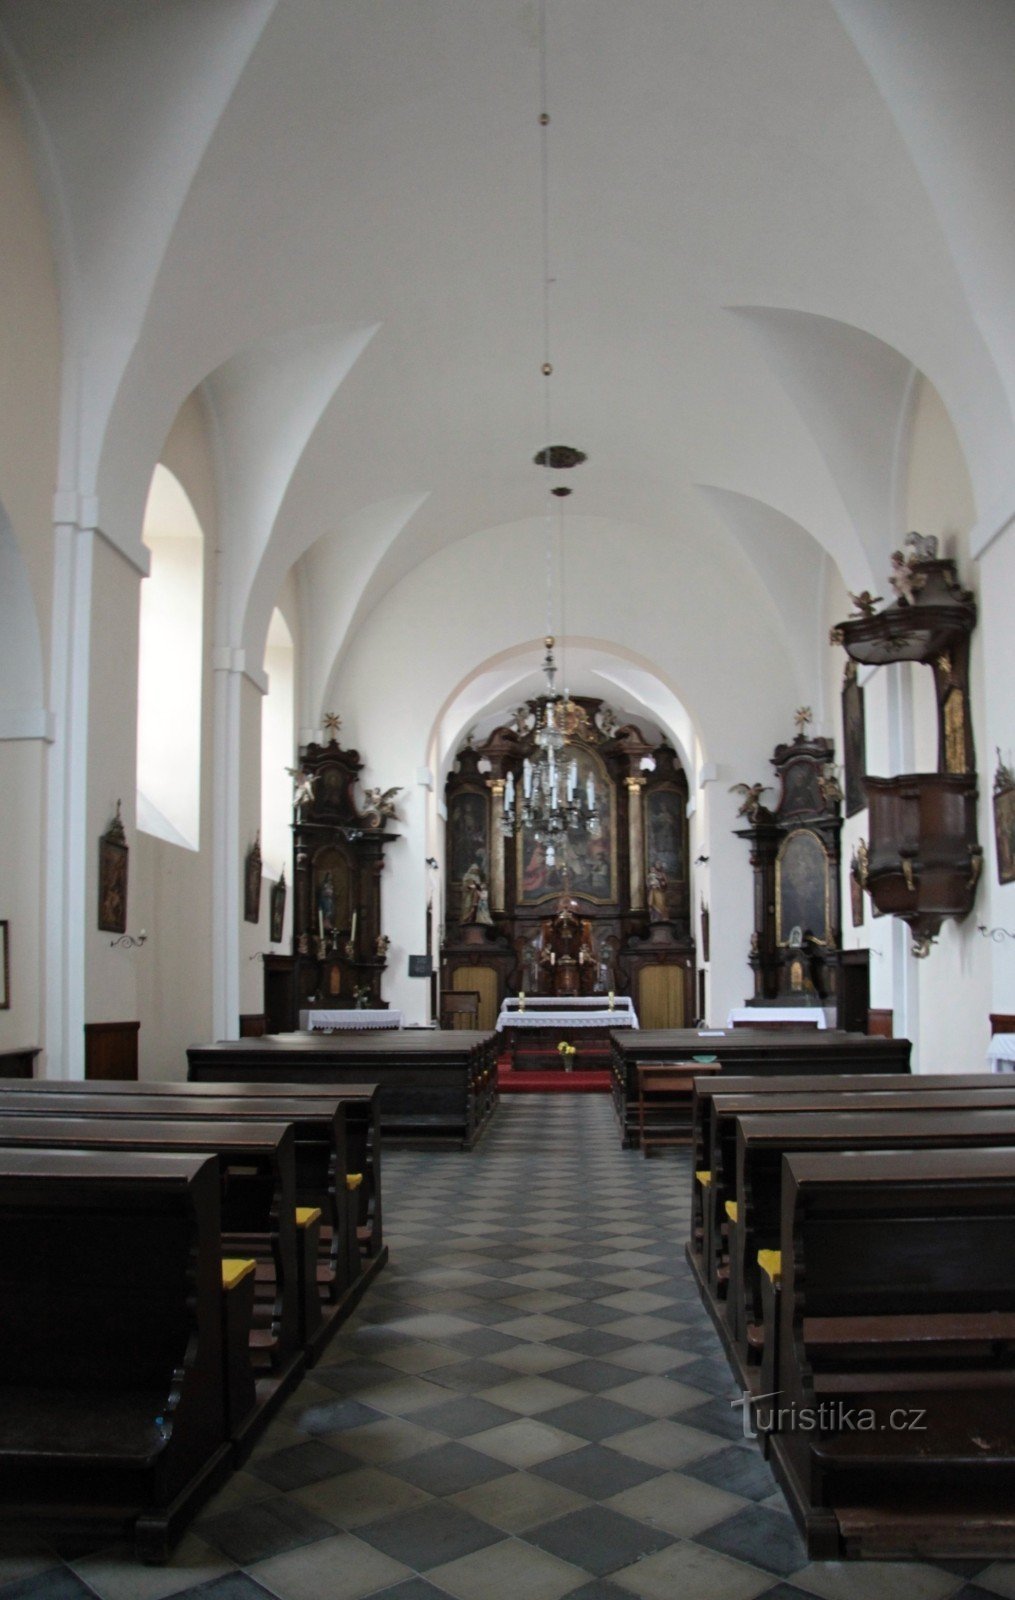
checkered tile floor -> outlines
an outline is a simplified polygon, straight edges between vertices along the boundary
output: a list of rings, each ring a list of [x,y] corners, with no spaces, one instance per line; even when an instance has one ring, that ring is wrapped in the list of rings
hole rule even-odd
[[[20,1551],[0,1561],[0,1597],[217,1600],[447,1600],[631,1600],[742,1600],[824,1596],[829,1600],[964,1600],[1015,1595],[1015,1564],[810,1563],[765,1463],[741,1434],[729,1373],[682,1256],[689,1216],[689,1169],[682,1153],[652,1159],[620,1150],[609,1100],[597,1097],[516,1097],[503,1103],[487,1140],[472,1154],[392,1153],[385,1156],[385,1221],[392,1259],[362,1306],[272,1427],[254,1456],[211,1503],[165,1569],[142,1569],[120,1549],[60,1562],[49,1550]]]

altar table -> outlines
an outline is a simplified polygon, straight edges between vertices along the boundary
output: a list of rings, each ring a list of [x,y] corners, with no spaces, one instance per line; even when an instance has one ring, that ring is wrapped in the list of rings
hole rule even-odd
[[[358,1031],[379,1029],[394,1030],[402,1029],[404,1015],[400,1010],[382,1009],[315,1009],[300,1010],[299,1017],[301,1030],[312,1032],[339,1030]]]

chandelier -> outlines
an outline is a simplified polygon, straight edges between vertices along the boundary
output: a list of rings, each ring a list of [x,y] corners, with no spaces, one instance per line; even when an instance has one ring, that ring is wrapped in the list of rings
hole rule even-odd
[[[553,626],[553,518],[548,500],[546,522],[547,626],[543,667],[547,692],[536,701],[534,738],[537,754],[523,761],[520,794],[516,794],[515,776],[510,771],[506,778],[499,827],[503,835],[511,838],[520,824],[543,848],[547,866],[556,865],[557,849],[569,833],[599,832],[600,816],[594,780],[590,773],[581,789],[576,755],[566,756],[569,696],[557,692]],[[555,281],[550,264],[549,144],[546,81],[546,0],[540,0],[540,85],[541,173],[543,357],[542,366],[545,436],[547,443],[535,456],[535,464],[556,471],[576,467],[587,459],[583,451],[567,445],[551,445],[551,389],[550,288]],[[549,492],[557,497],[561,552],[560,609],[563,632],[563,531],[562,500],[571,493],[569,487],[555,486]]]
[[[521,793],[516,802],[515,774],[509,772],[505,782],[503,808],[498,824],[503,835],[512,838],[519,823],[544,849],[546,865],[555,866],[557,847],[567,833],[582,832],[597,834],[600,828],[600,811],[593,775],[587,776],[583,793],[579,780],[577,757],[566,757],[566,699],[555,690],[557,668],[554,656],[555,637],[546,635],[543,668],[547,683],[547,693],[536,702],[536,725],[532,736],[539,753],[533,761],[527,757],[523,760]]]

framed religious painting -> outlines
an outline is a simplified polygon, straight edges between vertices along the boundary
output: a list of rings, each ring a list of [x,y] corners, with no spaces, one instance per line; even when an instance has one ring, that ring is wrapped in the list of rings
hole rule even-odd
[[[798,828],[788,834],[779,849],[776,859],[775,879],[776,941],[779,946],[787,947],[800,942],[801,937],[809,937],[818,945],[829,945],[833,939],[831,920],[830,860],[826,848],[816,833],[806,828]]]
[[[244,876],[244,920],[256,924],[259,920],[261,891],[262,861],[258,834],[253,845],[246,856]]]
[[[272,888],[270,899],[270,943],[282,943],[287,888],[283,869],[278,879]]]
[[[98,930],[123,935],[127,926],[128,848],[121,813],[121,803],[118,799],[115,816],[99,843],[98,890]]]
[[[850,817],[867,807],[865,784],[866,768],[864,693],[858,682],[856,662],[848,661],[846,667],[842,690],[845,814]]]
[[[534,827],[524,826],[516,832],[518,903],[525,905],[536,904],[560,895],[566,885],[569,893],[604,905],[616,901],[617,869],[616,819],[614,786],[599,756],[587,747],[576,743],[568,746],[568,759],[576,762],[578,791],[584,792],[591,776],[600,808],[599,824],[595,833],[566,832],[555,848],[553,861],[548,860],[545,843],[536,838]]]
[[[993,801],[998,878],[999,883],[1003,884],[1015,881],[1015,772],[1002,761],[998,750],[998,769],[995,775]]]
[[[660,785],[646,791],[644,803],[645,882],[648,889],[650,921],[669,920],[676,911],[676,888],[686,877],[685,840],[685,794],[675,786]]]

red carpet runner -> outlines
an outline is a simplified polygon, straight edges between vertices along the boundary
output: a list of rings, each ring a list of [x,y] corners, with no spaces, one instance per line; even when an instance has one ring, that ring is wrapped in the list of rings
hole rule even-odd
[[[498,1085],[501,1093],[610,1093],[611,1077],[609,1070],[575,1070],[568,1072],[561,1070],[511,1070],[508,1057],[502,1057],[498,1063]]]

